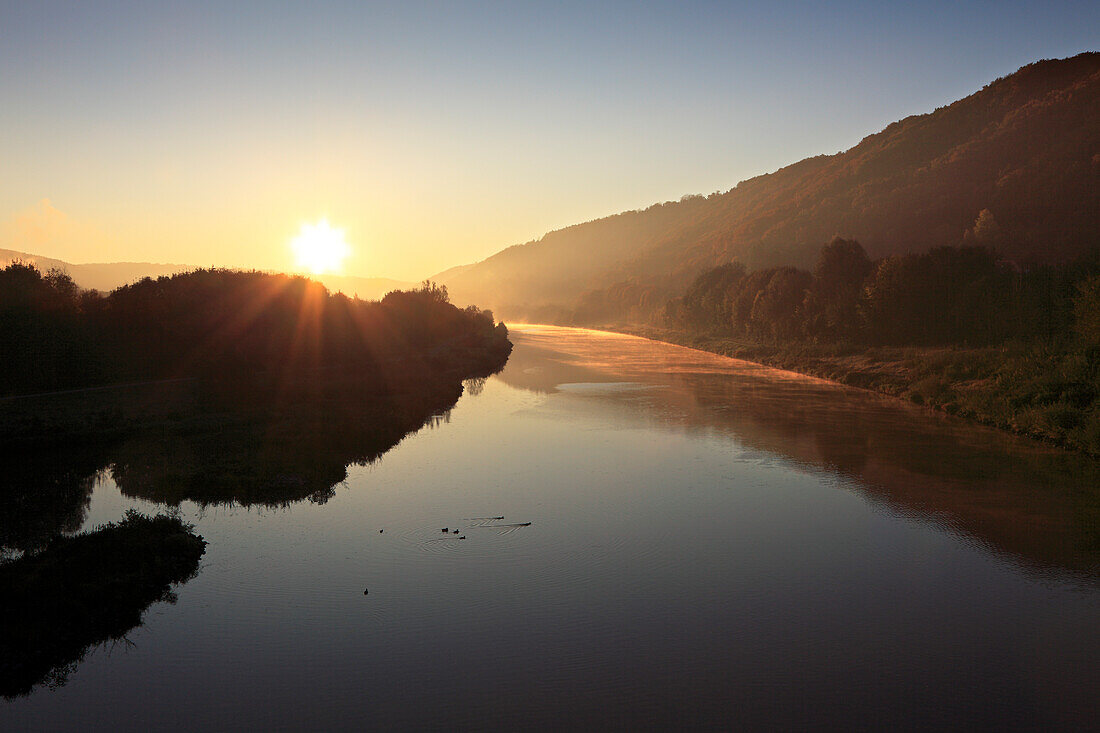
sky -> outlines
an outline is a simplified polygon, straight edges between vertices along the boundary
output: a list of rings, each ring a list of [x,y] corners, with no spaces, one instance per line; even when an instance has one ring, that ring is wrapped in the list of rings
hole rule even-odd
[[[572,224],[696,193],[708,194],[812,155],[843,151],[893,121],[950,103],[1030,62],[1100,49],[1100,2],[979,2],[555,3],[17,2],[0,0],[0,247],[77,262],[142,261],[279,270],[295,269],[290,243],[303,225],[325,219],[344,233],[351,252],[344,273],[416,281]]]

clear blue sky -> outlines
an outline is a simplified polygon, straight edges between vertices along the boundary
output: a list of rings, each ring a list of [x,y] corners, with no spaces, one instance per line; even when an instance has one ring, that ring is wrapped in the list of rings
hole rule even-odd
[[[5,2],[0,15],[0,245],[78,261],[146,260],[272,268],[287,267],[287,243],[302,221],[323,217],[344,228],[355,254],[347,263],[349,273],[413,279],[484,256],[557,227],[694,193],[709,193],[811,155],[843,150],[895,120],[946,104],[1029,62],[1100,49],[1100,3],[604,3],[210,3]]]

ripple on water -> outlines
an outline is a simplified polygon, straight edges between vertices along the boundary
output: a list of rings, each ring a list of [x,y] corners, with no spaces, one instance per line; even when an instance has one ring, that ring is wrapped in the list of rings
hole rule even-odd
[[[402,554],[408,560],[425,555],[442,559],[448,562],[514,562],[534,557],[544,550],[548,539],[544,534],[538,538],[528,533],[533,530],[533,522],[502,522],[500,517],[471,517],[449,525],[447,533],[443,533],[440,525],[410,527],[393,533],[398,543],[385,554],[400,563]]]

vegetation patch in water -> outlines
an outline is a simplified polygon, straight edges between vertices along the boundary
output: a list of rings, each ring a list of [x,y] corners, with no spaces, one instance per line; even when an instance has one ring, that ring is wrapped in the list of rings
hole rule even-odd
[[[143,611],[157,601],[175,602],[171,587],[195,576],[207,542],[176,514],[149,517],[131,510],[123,520],[77,536],[56,538],[42,551],[0,564],[0,695],[10,698],[29,693],[35,685],[61,686],[92,646],[121,638],[141,624]]]

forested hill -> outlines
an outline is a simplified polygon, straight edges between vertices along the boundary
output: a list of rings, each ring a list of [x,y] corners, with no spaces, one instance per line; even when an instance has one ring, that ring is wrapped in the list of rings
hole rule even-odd
[[[769,174],[746,180],[730,191],[664,203],[551,232],[538,241],[512,247],[478,263],[437,274],[457,301],[488,305],[512,317],[539,314],[539,306],[574,306],[583,293],[610,287],[635,289],[637,297],[657,299],[684,288],[702,270],[737,258],[753,269],[781,264],[809,267],[823,243],[838,235],[859,240],[873,258],[961,243],[983,209],[992,213],[977,234],[1011,261],[1067,261],[1095,247],[1100,229],[1100,53],[1085,53],[1069,59],[1041,61],[1027,66],[950,105],[896,122],[845,152],[809,158]]]

